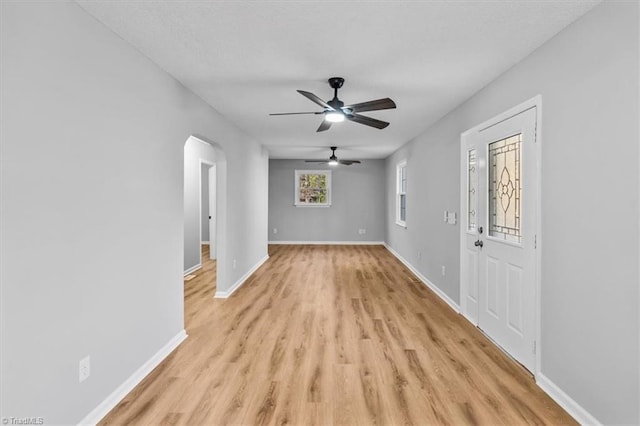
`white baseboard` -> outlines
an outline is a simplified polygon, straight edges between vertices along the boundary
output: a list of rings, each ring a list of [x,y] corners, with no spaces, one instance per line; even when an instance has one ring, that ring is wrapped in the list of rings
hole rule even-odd
[[[216,291],[214,298],[227,298],[231,296],[258,268],[268,260],[269,256],[267,255],[260,260],[246,273],[237,281],[232,286],[229,290],[225,291]]]
[[[603,424],[581,406],[540,371],[536,376],[536,382],[538,386],[554,400],[577,421],[582,425],[589,425],[600,426]]]
[[[201,263],[198,264],[184,271],[184,276],[188,275],[200,269],[201,269],[202,265]]]
[[[101,403],[79,422],[79,425],[95,425],[99,422],[130,392],[169,355],[188,337],[184,329],[175,336],[137,370]]]
[[[397,252],[386,244],[384,244],[385,248],[391,253],[402,263],[426,285],[430,289],[451,307],[455,312],[460,313],[460,308],[458,304],[445,293],[431,282]]]
[[[384,242],[380,241],[269,241],[268,244],[273,245],[384,245]]]
[[[592,415],[543,374],[539,372],[535,377],[537,385],[573,417],[577,421],[582,425],[588,425],[601,426],[602,424]],[[427,286],[448,304],[451,308],[460,314],[460,307],[440,289],[438,288],[419,272],[407,261],[394,250],[385,243],[385,247]]]

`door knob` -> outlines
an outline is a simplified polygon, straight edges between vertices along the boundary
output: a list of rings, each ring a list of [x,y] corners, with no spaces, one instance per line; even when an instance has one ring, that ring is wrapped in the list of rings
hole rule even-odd
[[[478,240],[474,242],[474,246],[482,248],[483,246],[483,242],[482,240]]]

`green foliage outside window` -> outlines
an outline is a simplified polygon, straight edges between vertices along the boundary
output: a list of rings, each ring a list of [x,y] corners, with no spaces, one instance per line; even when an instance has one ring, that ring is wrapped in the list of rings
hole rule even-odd
[[[301,203],[312,204],[322,204],[327,203],[327,176],[324,174],[299,174],[299,200]]]

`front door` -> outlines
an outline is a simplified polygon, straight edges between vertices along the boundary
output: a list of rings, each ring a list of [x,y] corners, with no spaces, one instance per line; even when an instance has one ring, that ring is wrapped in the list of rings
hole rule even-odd
[[[462,214],[461,228],[461,302],[463,314],[507,352],[531,371],[535,371],[536,259],[537,166],[536,131],[536,106],[473,130],[463,136],[462,162],[463,178],[463,207],[467,210]]]

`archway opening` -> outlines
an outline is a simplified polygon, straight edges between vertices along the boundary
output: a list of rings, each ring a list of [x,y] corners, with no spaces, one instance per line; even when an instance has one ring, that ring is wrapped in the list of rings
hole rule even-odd
[[[226,239],[227,171],[226,156],[219,144],[191,135],[184,144],[184,222],[183,255],[185,282],[184,293],[185,299],[196,293],[203,298],[214,297],[217,289],[226,285]],[[185,307],[185,318],[189,315]]]

